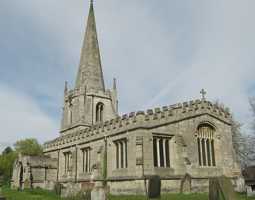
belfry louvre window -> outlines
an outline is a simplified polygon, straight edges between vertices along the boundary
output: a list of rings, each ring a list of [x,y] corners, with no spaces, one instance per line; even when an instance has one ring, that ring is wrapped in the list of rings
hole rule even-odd
[[[215,130],[211,125],[205,124],[203,124],[198,127],[197,137],[198,153],[199,166],[205,166],[209,167],[216,166],[215,158],[214,141]]]
[[[127,139],[120,139],[122,140],[118,140],[113,143],[115,143],[116,153],[116,168],[119,169],[123,168],[127,168],[128,165],[127,160]]]
[[[82,149],[82,162],[83,160],[82,165],[82,167],[83,173],[87,173],[91,171],[90,164],[91,152],[91,148],[87,147],[89,148],[86,148]]]
[[[71,152],[65,152],[64,155],[65,165],[64,172],[66,173],[71,170],[71,164],[72,160],[71,162],[72,157],[71,156]]]
[[[103,120],[103,118],[104,104],[100,102],[96,105],[96,122],[102,122]]]
[[[154,167],[163,167],[165,168],[170,167],[170,157],[169,146],[170,140],[171,138],[155,136],[153,138],[153,151],[154,163]]]

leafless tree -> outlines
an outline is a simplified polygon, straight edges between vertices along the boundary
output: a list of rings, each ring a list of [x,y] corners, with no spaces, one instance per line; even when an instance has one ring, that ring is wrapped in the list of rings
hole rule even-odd
[[[255,97],[251,98],[250,99],[250,103],[251,109],[253,116],[252,126],[253,134],[254,138],[255,136]]]

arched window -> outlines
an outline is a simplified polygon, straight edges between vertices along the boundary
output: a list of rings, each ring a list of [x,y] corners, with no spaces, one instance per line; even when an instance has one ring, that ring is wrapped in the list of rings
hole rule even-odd
[[[211,125],[207,124],[201,124],[198,128],[197,132],[197,136],[198,152],[199,166],[205,166],[209,167],[216,166],[215,157],[214,142],[215,130]]]
[[[103,103],[99,102],[98,104],[97,102],[96,109],[96,122],[102,122],[103,120],[104,105]]]

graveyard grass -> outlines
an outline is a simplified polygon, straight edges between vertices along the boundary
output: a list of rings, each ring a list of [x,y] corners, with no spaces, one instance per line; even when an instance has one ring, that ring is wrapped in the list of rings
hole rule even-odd
[[[12,190],[7,187],[3,187],[3,193],[8,200],[64,200],[59,197],[53,193],[51,192],[39,189],[31,190],[27,190],[20,192],[16,190]],[[176,194],[168,194],[166,195],[162,195],[160,199],[161,200],[167,200],[171,199],[172,200],[208,200],[208,195],[206,194],[190,194],[186,195]],[[143,196],[109,196],[108,200],[145,200],[147,199]],[[243,195],[238,195],[238,200],[246,200],[246,197]],[[247,200],[255,200],[255,198],[247,198]],[[63,199],[66,200],[76,200],[74,199]],[[81,199],[76,199],[79,200]]]

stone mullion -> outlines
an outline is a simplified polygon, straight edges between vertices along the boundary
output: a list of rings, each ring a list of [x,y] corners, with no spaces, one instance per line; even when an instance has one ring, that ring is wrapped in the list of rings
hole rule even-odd
[[[160,167],[160,160],[161,162],[160,153],[160,143],[159,145],[160,139],[158,138],[156,138],[157,148],[157,156],[158,158],[157,163],[157,167]]]
[[[213,161],[212,156],[212,150],[211,146],[212,136],[212,130],[209,131],[210,136],[209,141],[209,147],[210,159],[211,157],[210,162],[210,166],[214,166],[213,165],[212,159]]]
[[[123,168],[126,168],[126,141],[122,141],[123,145]]]
[[[121,156],[122,158],[121,151],[121,143],[122,142],[118,141],[118,148],[119,150],[118,151],[119,155],[118,153],[119,159],[118,161],[120,162],[118,164],[119,168],[122,168],[121,163]]]
[[[64,154],[65,166],[65,170],[64,170],[66,174],[67,170],[67,154]]]
[[[87,149],[87,171],[90,172],[90,155],[91,157],[90,153],[91,153],[90,149]]]
[[[88,172],[88,151],[86,150],[84,150],[84,172]]]
[[[203,156],[203,149],[202,144],[203,146],[203,139],[202,141],[203,137],[202,132],[200,128],[198,134],[199,139],[200,149],[199,148],[200,154],[200,156],[201,166],[204,166],[203,162],[204,164],[203,159],[204,161]]]
[[[199,158],[198,162],[200,165],[200,166],[204,165],[202,163],[202,158],[201,145],[201,137],[200,139],[199,134],[197,139],[198,143],[198,156],[199,154],[198,160]]]
[[[118,142],[115,142],[116,149],[115,147],[116,151],[116,169],[120,168],[119,167],[119,154],[118,150],[119,152],[118,146]]]
[[[204,127],[203,129],[202,127],[203,135],[204,141],[203,139],[204,147],[205,161],[205,166],[209,165],[208,164],[207,161],[208,163],[207,152],[207,145],[206,141],[207,139],[205,131]]]
[[[166,145],[165,142],[166,144],[166,139],[162,139],[163,153],[163,167],[166,167]]]
[[[82,171],[84,174],[85,170],[85,152],[83,148],[82,150]]]

